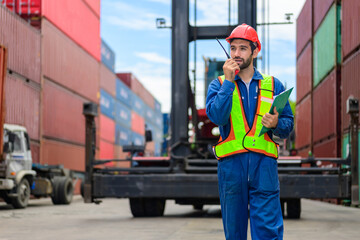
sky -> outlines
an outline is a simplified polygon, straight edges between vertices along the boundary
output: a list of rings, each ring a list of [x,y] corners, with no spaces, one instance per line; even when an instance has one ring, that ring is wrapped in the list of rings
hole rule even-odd
[[[101,37],[112,49],[115,53],[115,72],[132,72],[137,78],[152,94],[162,104],[162,112],[170,112],[171,104],[171,28],[156,29],[156,18],[165,18],[167,26],[171,26],[171,0],[138,0],[134,1],[124,0],[101,0]],[[288,88],[295,87],[290,99],[296,100],[296,20],[306,0],[257,0],[257,22],[286,22],[284,13],[293,13],[292,20],[293,24],[270,25],[267,37],[269,46],[262,41],[262,48],[259,56],[265,55],[264,60],[258,59],[257,66],[261,72],[275,76]],[[225,25],[237,25],[237,0],[196,0],[196,26]],[[205,85],[204,81],[205,67],[203,57],[220,60],[227,59],[216,40],[197,40],[196,45],[196,102],[197,108],[205,108]],[[195,68],[194,49],[194,43],[189,44],[189,72]],[[194,0],[189,0],[190,12],[189,10],[190,24],[194,26]],[[262,27],[258,25],[257,30],[261,42],[263,32]],[[262,19],[263,1],[265,5],[265,20]],[[228,50],[228,45],[224,39],[222,43]],[[192,82],[194,73],[189,73]],[[271,3],[267,11],[267,2]],[[270,57],[266,57],[268,51]]]

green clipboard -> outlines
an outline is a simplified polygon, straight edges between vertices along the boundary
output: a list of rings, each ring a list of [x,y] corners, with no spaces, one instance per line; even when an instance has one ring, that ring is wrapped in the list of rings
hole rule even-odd
[[[272,114],[274,113],[273,110],[275,106],[277,110],[278,114],[279,112],[279,116],[280,116],[286,104],[293,89],[293,87],[285,91],[274,97],[274,100],[270,109],[269,113]],[[269,131],[270,129],[264,126],[263,125],[259,134],[259,137]]]

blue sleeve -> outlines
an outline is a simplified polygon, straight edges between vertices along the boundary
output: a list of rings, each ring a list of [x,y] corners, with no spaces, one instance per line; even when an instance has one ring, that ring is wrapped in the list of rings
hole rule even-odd
[[[271,129],[274,135],[275,135],[283,139],[287,138],[293,129],[294,121],[294,119],[290,105],[288,100],[280,116],[279,117],[277,126],[275,129]],[[284,91],[285,89],[281,82],[278,79],[274,78],[274,95],[277,95]]]
[[[227,124],[229,119],[232,105],[232,100],[233,92],[235,88],[235,84],[229,81],[224,81],[222,86],[217,78],[210,83],[208,90],[206,102],[206,111],[207,115],[211,121],[215,124],[219,126],[223,126]]]

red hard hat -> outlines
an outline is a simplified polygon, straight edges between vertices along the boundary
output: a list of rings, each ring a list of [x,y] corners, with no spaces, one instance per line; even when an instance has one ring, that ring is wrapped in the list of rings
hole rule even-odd
[[[236,39],[238,38],[248,40],[252,42],[256,42],[260,52],[261,48],[261,46],[256,30],[250,26],[244,23],[243,24],[238,26],[233,30],[228,38],[226,38],[226,40],[229,44],[231,40],[232,39]]]

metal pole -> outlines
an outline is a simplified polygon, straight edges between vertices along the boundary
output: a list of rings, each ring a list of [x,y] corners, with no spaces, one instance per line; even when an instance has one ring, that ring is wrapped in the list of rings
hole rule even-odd
[[[359,103],[358,99],[351,99],[349,98],[347,102],[347,108],[348,108],[347,112],[350,113],[351,120],[350,121],[350,141],[351,153],[350,151],[351,157],[351,201],[352,205],[359,205],[359,164],[358,153],[359,155],[358,148],[358,138],[359,108]]]

